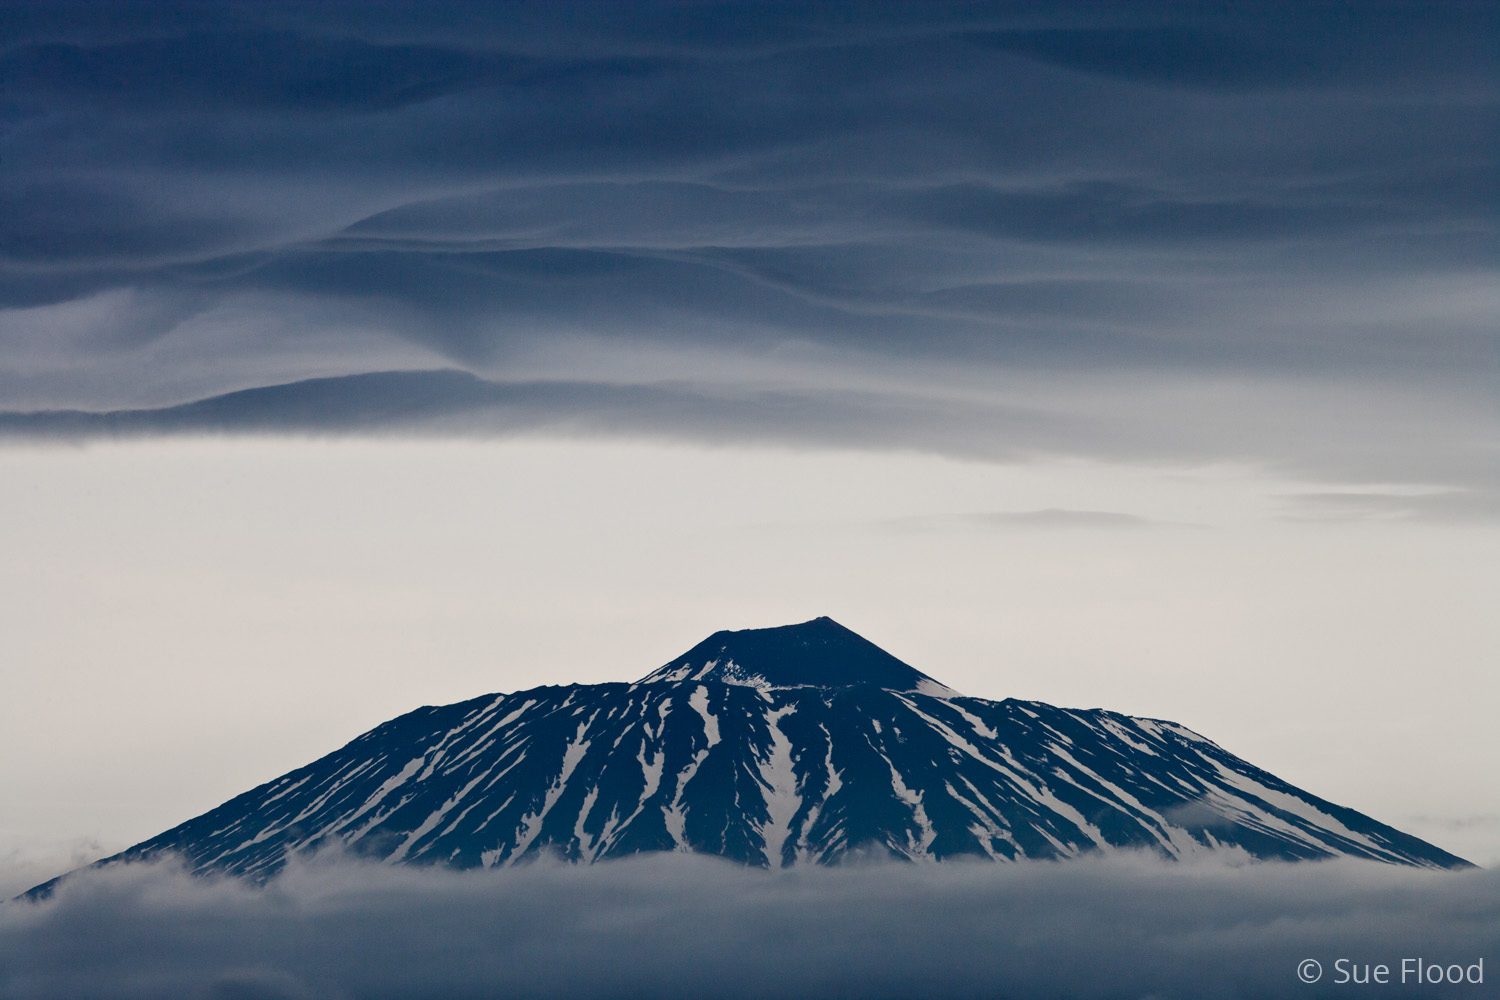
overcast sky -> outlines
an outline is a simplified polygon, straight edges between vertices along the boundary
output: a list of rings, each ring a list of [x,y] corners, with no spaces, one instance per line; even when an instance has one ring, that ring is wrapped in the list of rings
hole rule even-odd
[[[955,688],[1178,719],[1292,782],[1483,862],[1500,860],[1495,601],[1500,594],[1500,443],[1496,8],[1489,4],[883,4],[375,5],[14,3],[0,11],[0,678],[0,873],[13,884],[156,833],[414,706],[544,683],[637,678],[719,628],[774,625],[829,614]]]

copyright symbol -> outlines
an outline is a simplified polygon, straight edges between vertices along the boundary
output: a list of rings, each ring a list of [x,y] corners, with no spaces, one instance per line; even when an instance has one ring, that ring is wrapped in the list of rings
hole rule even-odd
[[[1299,979],[1305,983],[1315,983],[1321,978],[1322,970],[1321,964],[1317,961],[1312,959],[1305,959],[1298,965],[1297,972]]]

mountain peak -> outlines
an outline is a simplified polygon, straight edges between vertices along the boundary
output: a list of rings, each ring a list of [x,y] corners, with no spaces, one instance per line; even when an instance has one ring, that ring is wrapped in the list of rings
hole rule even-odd
[[[825,615],[806,622],[778,627],[718,631],[673,661],[642,678],[641,683],[699,680],[766,688],[867,686],[896,691],[913,691],[943,697],[958,694]]]

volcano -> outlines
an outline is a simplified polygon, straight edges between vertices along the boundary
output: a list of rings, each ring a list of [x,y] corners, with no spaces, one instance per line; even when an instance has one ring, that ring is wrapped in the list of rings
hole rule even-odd
[[[1469,867],[1467,862],[1415,837],[1292,786],[1178,723],[1013,699],[998,701],[963,696],[827,617],[784,627],[718,632],[635,683],[551,686],[416,710],[377,727],[329,754],[99,864],[176,854],[195,871],[267,880],[293,856],[332,847],[391,863],[466,867],[512,865],[547,855],[583,864],[647,852],[697,852],[762,867],[833,863],[866,856],[908,859],[1058,859],[1117,849],[1145,849],[1172,859],[1232,848],[1259,859],[1361,858],[1431,868]]]

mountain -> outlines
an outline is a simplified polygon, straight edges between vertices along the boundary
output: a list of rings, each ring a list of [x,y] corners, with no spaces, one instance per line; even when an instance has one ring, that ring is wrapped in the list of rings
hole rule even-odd
[[[758,866],[837,862],[859,854],[908,858],[1062,858],[1100,849],[1145,848],[1174,859],[1215,848],[1235,847],[1263,859],[1361,858],[1433,868],[1468,867],[1468,862],[1348,808],[1325,801],[1260,770],[1182,725],[1099,710],[1062,709],[1038,702],[965,698],[828,618],[777,628],[719,632],[636,683],[548,686],[414,711],[373,729],[340,749],[101,863],[177,852],[198,872],[269,878],[289,855],[332,845],[389,862],[473,867],[515,864],[547,853],[581,863],[653,851],[699,851]]]

